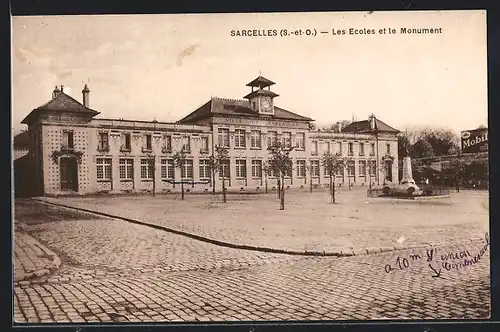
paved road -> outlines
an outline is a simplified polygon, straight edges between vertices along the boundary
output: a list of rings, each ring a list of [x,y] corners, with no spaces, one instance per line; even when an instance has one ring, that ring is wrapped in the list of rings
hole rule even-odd
[[[439,247],[429,264],[427,249],[388,252],[379,254],[339,258],[325,257],[298,257],[224,248],[146,227],[109,219],[63,220],[54,217],[51,222],[28,225],[29,233],[59,255],[62,261],[60,269],[52,275],[36,279],[29,284],[17,283],[14,289],[15,321],[23,322],[108,322],[126,319],[136,322],[271,320],[409,319],[464,319],[489,317],[489,250],[482,252],[486,241]],[[472,264],[466,266],[456,264],[470,258]],[[471,260],[478,255],[482,255],[477,262]],[[447,259],[447,253],[457,257]]]

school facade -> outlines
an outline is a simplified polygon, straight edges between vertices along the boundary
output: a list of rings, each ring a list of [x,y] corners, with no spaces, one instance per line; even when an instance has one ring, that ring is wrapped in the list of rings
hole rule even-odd
[[[200,192],[211,191],[215,181],[216,190],[220,190],[222,176],[228,190],[247,191],[263,191],[267,184],[270,191],[277,186],[277,177],[264,171],[269,155],[267,148],[277,140],[292,148],[293,170],[285,179],[285,187],[300,188],[329,186],[329,178],[320,160],[325,151],[337,152],[348,160],[346,169],[339,171],[335,177],[336,185],[366,186],[398,181],[398,157],[397,136],[399,132],[372,115],[367,120],[353,122],[339,132],[314,130],[314,120],[278,107],[275,103],[276,93],[270,89],[274,82],[260,76],[247,85],[251,91],[242,99],[212,98],[182,119],[174,123],[99,118],[99,112],[89,107],[90,91],[86,84],[82,91],[82,103],[64,93],[64,87],[55,87],[51,100],[29,113],[22,122],[28,126],[30,149],[28,156],[31,182],[16,181],[16,185],[30,186],[34,196],[49,195],[138,192],[175,192],[180,190],[179,181],[183,181],[187,190]],[[209,164],[209,158],[217,145],[229,148],[228,161],[221,165],[213,180]],[[188,157],[182,169],[174,167],[172,156],[179,151],[184,151]]]

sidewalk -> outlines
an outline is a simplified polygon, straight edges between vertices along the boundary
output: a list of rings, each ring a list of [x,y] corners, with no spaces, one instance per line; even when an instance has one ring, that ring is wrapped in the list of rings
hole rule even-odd
[[[44,276],[49,274],[60,266],[61,262],[55,253],[38,242],[25,231],[27,225],[15,222],[14,239],[14,282],[25,282],[32,278]]]

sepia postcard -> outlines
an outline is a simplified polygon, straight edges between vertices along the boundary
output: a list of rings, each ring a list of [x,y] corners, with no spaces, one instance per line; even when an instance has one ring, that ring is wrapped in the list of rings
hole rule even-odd
[[[362,320],[466,320],[490,318],[490,260],[486,11],[329,12],[62,16],[12,16],[12,182],[14,186],[13,226],[13,324],[112,323],[296,322]]]

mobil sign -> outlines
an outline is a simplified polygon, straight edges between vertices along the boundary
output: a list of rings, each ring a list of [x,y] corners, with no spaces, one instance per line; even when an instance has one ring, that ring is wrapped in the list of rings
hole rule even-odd
[[[471,153],[484,152],[488,151],[488,128],[480,128],[482,129],[477,129],[465,131],[461,131],[461,141],[462,153]]]

